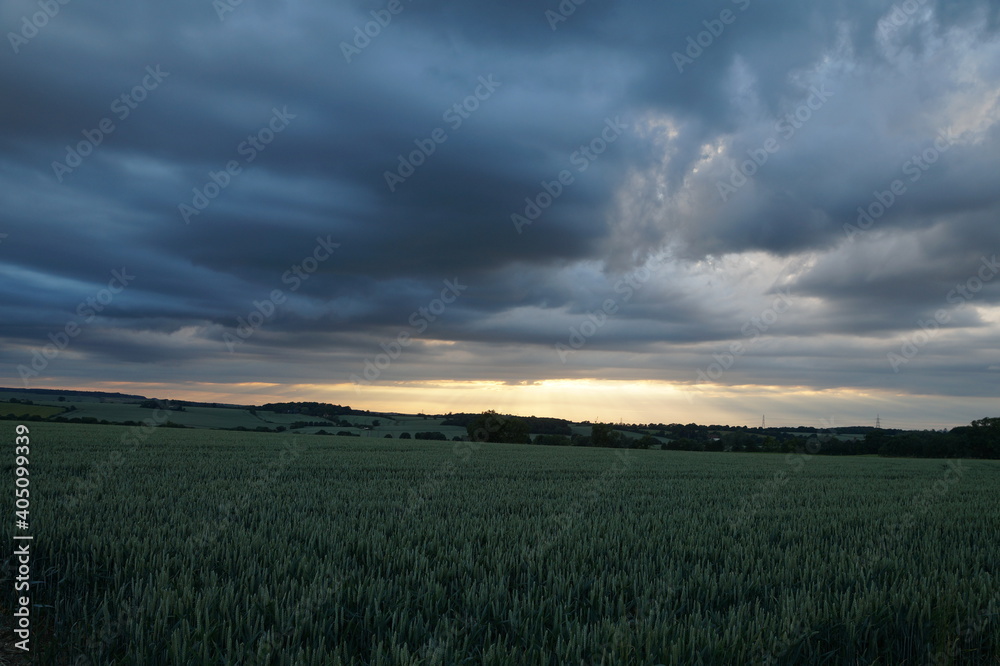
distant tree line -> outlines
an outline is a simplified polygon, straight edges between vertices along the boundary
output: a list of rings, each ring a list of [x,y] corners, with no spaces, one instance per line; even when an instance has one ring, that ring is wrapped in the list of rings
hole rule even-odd
[[[553,446],[580,446],[693,451],[789,453],[805,449],[818,455],[862,455],[1000,459],[1000,418],[984,418],[946,432],[930,431],[906,431],[856,426],[819,430],[807,427],[777,429],[707,426],[694,424],[665,426],[661,424],[650,424],[646,427],[631,425],[627,427],[592,422],[590,435],[574,434],[539,434],[531,440],[529,418],[503,415],[491,410],[478,415],[454,415],[466,423],[469,440],[485,442],[525,443]],[[837,435],[863,435],[849,440],[839,439]],[[639,437],[629,437],[622,430],[638,433]]]
[[[514,443],[531,443],[530,432],[527,420],[523,418],[499,414],[492,409],[468,420],[466,426],[469,440],[479,442]]]
[[[256,408],[256,410],[263,411],[270,411],[289,414],[300,414],[308,416],[321,417],[328,415],[364,414],[368,412],[353,409],[348,406],[344,406],[315,402],[285,402],[283,403],[267,403]]]
[[[181,412],[186,411],[186,408],[181,404],[169,400],[165,401],[154,399],[147,400],[144,400],[139,403],[140,408],[169,410]]]
[[[527,426],[527,432],[538,434],[563,435],[569,437],[572,433],[570,422],[563,419],[544,417],[508,417],[502,417],[509,419],[515,418]],[[477,422],[477,428],[482,427],[485,423],[483,418],[484,414],[448,414],[443,421],[441,425],[464,427],[468,430],[473,421]],[[494,411],[490,411],[485,414],[500,416]]]
[[[413,434],[414,439],[423,440],[444,441],[448,441],[446,435],[440,432],[417,432]]]
[[[970,425],[957,427],[948,432],[924,431],[907,431],[891,437],[881,435],[882,431],[876,431],[866,436],[866,441],[870,439],[873,447],[878,446],[880,456],[957,457],[1000,459],[1000,418],[993,417],[972,421]]]
[[[325,421],[296,421],[286,426],[291,430],[308,427],[322,427],[331,425],[331,421],[323,420]],[[342,425],[335,419],[332,421],[334,425]]]
[[[9,414],[0,414],[0,420],[23,421],[40,421],[57,420],[59,417],[50,418],[35,414],[34,415],[24,414],[19,415],[11,413]]]
[[[48,419],[39,419],[35,417],[25,420],[46,420],[55,422],[66,423],[94,425],[136,426],[148,426],[149,423],[131,420],[117,421],[111,421],[94,417],[80,417],[68,418],[63,415],[59,415]],[[155,423],[152,427],[175,428],[188,428],[188,426],[167,420],[169,421],[161,423]]]

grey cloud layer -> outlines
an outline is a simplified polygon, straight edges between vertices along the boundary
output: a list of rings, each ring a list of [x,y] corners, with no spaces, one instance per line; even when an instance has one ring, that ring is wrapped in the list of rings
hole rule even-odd
[[[725,382],[916,390],[932,381],[943,394],[990,395],[995,382],[998,281],[989,282],[959,309],[946,297],[974,274],[981,258],[1000,252],[998,173],[1000,51],[997,2],[912,2],[913,13],[884,2],[785,3],[744,0],[679,6],[643,2],[612,6],[586,3],[553,28],[537,3],[409,2],[347,63],[342,49],[388,3],[241,5],[219,19],[211,3],[66,5],[27,42],[0,55],[0,81],[9,101],[0,107],[0,189],[4,196],[0,352],[10,374],[77,315],[74,309],[124,265],[138,277],[72,340],[72,353],[52,361],[49,376],[112,378],[119,374],[252,381],[255,374],[286,382],[343,382],[387,341],[411,327],[410,314],[435,299],[443,280],[458,277],[470,288],[423,332],[386,379],[497,379],[515,381],[563,377],[643,378],[687,382],[765,306],[780,282],[800,300],[767,335],[783,337],[776,348],[760,344],[726,375]],[[564,364],[553,349],[644,260],[667,255],[665,266]],[[892,372],[884,358],[940,307],[953,312],[949,330],[926,344],[902,374]],[[231,355],[222,339],[276,288],[288,299]],[[510,220],[566,169],[574,180],[518,235]],[[115,127],[61,182],[52,167],[107,117]],[[439,129],[448,137],[391,192],[384,177]],[[862,235],[844,231],[897,179],[906,187]],[[188,224],[180,213],[233,160],[240,170]],[[341,246],[293,289],[287,273],[312,253],[319,237]],[[579,155],[616,116],[629,127],[592,160]],[[13,1],[0,10],[0,25],[14,34],[39,5]],[[454,109],[491,75],[500,85],[454,125]],[[168,74],[133,107],[120,99],[142,84],[151,66]],[[266,145],[251,149],[277,108],[294,116]],[[949,146],[925,163],[941,131]],[[677,52],[690,59],[679,72]]]

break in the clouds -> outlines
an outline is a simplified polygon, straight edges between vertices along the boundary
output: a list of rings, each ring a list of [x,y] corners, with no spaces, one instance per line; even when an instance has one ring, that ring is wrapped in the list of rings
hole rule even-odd
[[[919,421],[930,399],[943,425],[983,416],[999,380],[1000,164],[1000,6],[995,2],[788,2],[634,3],[280,2],[94,3],[14,0],[0,8],[5,41],[0,56],[0,191],[4,197],[0,226],[0,352],[11,386],[158,386],[178,397],[211,385],[215,395],[247,396],[247,387],[384,409],[415,402],[398,396],[405,388],[432,397],[440,386],[603,386],[609,393],[629,382],[671,390],[675,399],[633,411],[634,421],[687,420],[707,391],[734,400],[733,413],[756,412],[784,391],[786,418],[820,408],[824,395],[849,396],[825,413],[868,422],[875,401],[891,398],[900,424]],[[567,390],[565,403],[506,407],[563,415],[582,394]],[[704,408],[705,420],[727,421],[725,400]],[[449,392],[437,411],[464,411]],[[469,389],[470,403],[488,403],[489,394]]]

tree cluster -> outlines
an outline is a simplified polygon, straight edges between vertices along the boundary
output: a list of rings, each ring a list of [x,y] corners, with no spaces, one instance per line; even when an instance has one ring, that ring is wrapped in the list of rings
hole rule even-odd
[[[424,440],[447,441],[446,435],[440,432],[418,432],[414,434],[414,438],[420,440]]]
[[[470,440],[478,442],[531,443],[529,426],[525,419],[518,417],[501,415],[491,409],[471,419],[466,426]]]
[[[570,422],[563,419],[544,417],[527,416],[529,417],[506,417],[515,418],[526,425],[529,433],[552,435],[562,435],[568,437],[572,434]],[[441,424],[468,428],[471,423],[482,418],[483,414],[448,414]],[[486,413],[497,414],[491,411]]]
[[[1000,459],[1000,418],[995,417],[981,419],[971,422],[969,426],[957,427],[948,432],[924,431],[907,431],[894,436],[885,436],[880,430],[868,434],[865,440],[870,450],[877,448],[879,456],[906,456],[936,458],[940,457],[957,458],[977,458]]]
[[[281,413],[300,414],[308,416],[321,417],[328,415],[362,414],[363,412],[353,409],[348,406],[344,406],[315,402],[285,402],[283,403],[270,403],[262,405],[257,408],[262,411],[271,411]]]

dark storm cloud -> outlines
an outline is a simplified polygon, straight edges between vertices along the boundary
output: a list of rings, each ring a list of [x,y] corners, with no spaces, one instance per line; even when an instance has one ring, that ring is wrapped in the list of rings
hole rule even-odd
[[[55,376],[140,378],[148,365],[160,376],[254,381],[254,373],[285,382],[343,382],[380,344],[414,328],[410,318],[440,295],[444,279],[469,286],[419,333],[391,377],[528,380],[556,377],[654,378],[685,382],[785,285],[803,302],[780,322],[795,361],[758,349],[728,375],[731,381],[805,385],[906,387],[897,372],[871,366],[924,318],[943,307],[955,310],[948,325],[975,338],[968,356],[952,355],[961,343],[941,338],[921,355],[951,392],[990,355],[984,332],[995,331],[999,280],[957,310],[946,294],[1000,247],[997,225],[998,3],[871,2],[785,3],[743,0],[702,4],[584,4],[556,19],[559,3],[402,2],[390,16],[384,3],[243,3],[219,15],[217,2],[66,4],[28,39],[22,18],[39,12],[37,2],[8,2],[0,12],[9,48],[0,59],[0,85],[8,93],[0,111],[0,189],[4,196],[0,344],[10,373],[70,321],[82,324],[71,351],[46,370]],[[553,347],[610,298],[617,312],[566,364]],[[76,308],[106,286],[110,271],[125,268],[137,277],[87,322]],[[223,340],[278,289],[284,298],[253,334],[232,353]],[[667,254],[665,267],[626,300],[620,284],[649,258]],[[897,179],[906,186],[862,234],[849,229]],[[548,196],[551,201],[519,234],[511,214],[524,216]],[[740,185],[734,171],[755,155],[767,156]],[[950,143],[926,161],[942,132]],[[853,346],[827,337],[861,335]],[[552,198],[562,172],[573,177]]]

